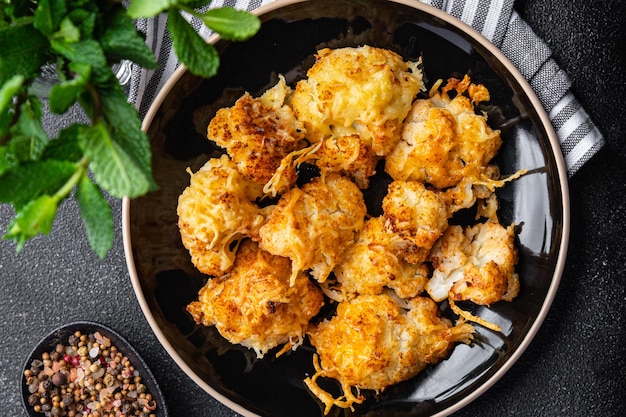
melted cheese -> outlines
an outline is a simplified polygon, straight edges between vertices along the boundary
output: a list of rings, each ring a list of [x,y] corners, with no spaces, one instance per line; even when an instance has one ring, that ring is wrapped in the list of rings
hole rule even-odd
[[[366,209],[362,193],[352,181],[337,174],[332,174],[327,177],[319,177],[299,188],[294,187],[282,196],[267,222],[260,230],[260,243],[262,248],[273,254],[290,258],[293,264],[293,277],[301,270],[311,269],[311,274],[318,282],[324,282],[336,264],[343,250],[354,241],[356,234],[363,226]]]
[[[303,122],[311,141],[318,142],[332,136],[347,136],[356,134],[371,147],[376,155],[383,156],[390,152],[399,140],[403,122],[417,93],[423,88],[422,75],[417,62],[404,62],[400,56],[391,51],[367,46],[356,48],[324,49],[318,51],[316,63],[307,71],[307,79],[298,82],[292,100],[292,105],[297,118]]]
[[[202,272],[209,275],[221,275],[232,266],[236,251],[236,243],[245,236],[256,237],[266,215],[271,208],[260,209],[253,201],[262,195],[262,189],[258,184],[244,179],[228,156],[224,155],[220,159],[210,159],[198,172],[191,174],[190,184],[179,197],[177,209],[178,223],[183,245],[189,250],[193,264]]]
[[[210,279],[204,287],[200,290],[197,301],[190,303],[187,309],[196,322],[208,326],[215,326],[222,336],[234,344],[240,344],[254,350],[260,359],[271,349],[284,344],[286,346],[279,353],[298,347],[302,342],[310,319],[317,314],[323,304],[323,297],[320,289],[310,282],[306,274],[300,273],[290,285],[291,266],[289,259],[275,256],[259,249],[256,243],[246,239],[241,246],[231,273],[227,277]]]
[[[388,288],[393,290],[400,298],[410,298],[420,294],[423,290],[428,278],[428,268],[424,263],[410,264],[394,254],[394,241],[399,238],[386,230],[383,217],[376,217],[367,220],[355,243],[346,249],[334,271],[338,284],[336,290],[340,291],[343,299],[349,299],[358,294],[381,294]]]
[[[401,140],[386,160],[386,171],[396,180],[413,180],[428,183],[440,189],[455,186],[465,177],[479,177],[487,164],[495,155],[501,146],[500,132],[489,127],[485,115],[476,114],[472,104],[474,100],[483,101],[489,98],[487,90],[482,86],[470,85],[468,76],[460,83],[452,78],[442,92],[431,91],[431,98],[416,100],[411,109],[403,128]],[[458,94],[451,100],[447,92],[455,86]],[[462,94],[468,89],[471,93],[471,98]]]
[[[396,244],[394,252],[411,263],[417,263],[425,261],[428,253],[435,242],[443,233],[448,225],[449,212],[444,199],[440,193],[427,189],[422,183],[414,181],[394,181],[389,185],[387,194],[383,199],[382,205],[387,229],[396,234],[404,241],[403,245]]]
[[[253,98],[249,93],[245,93],[232,107],[220,109],[210,123],[208,129],[208,138],[224,148],[236,164],[238,169],[244,177],[264,185],[271,179],[284,157],[295,150],[303,148],[307,144],[303,141],[305,132],[302,123],[295,119],[292,109],[285,103],[292,90],[285,83],[282,75],[277,84],[258,98]],[[295,174],[289,181],[295,181]]]
[[[454,326],[447,319],[440,317],[437,305],[430,298],[414,297],[408,303],[408,311],[403,309],[389,295],[362,295],[338,305],[336,317],[322,322],[308,333],[319,358],[316,373],[305,381],[307,385],[326,405],[325,414],[334,406],[351,409],[355,403],[361,403],[364,398],[358,394],[362,388],[381,391],[390,385],[406,380],[419,373],[430,363],[436,363],[445,358],[455,342],[470,342],[474,328],[465,322]],[[328,377],[339,381],[343,391],[343,397],[333,398],[317,384],[318,377]],[[357,396],[351,391],[356,388]]]

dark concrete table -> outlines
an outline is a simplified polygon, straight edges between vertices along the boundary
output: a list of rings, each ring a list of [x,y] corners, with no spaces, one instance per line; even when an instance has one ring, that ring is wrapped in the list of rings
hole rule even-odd
[[[626,413],[626,203],[626,123],[625,40],[626,6],[621,0],[595,1],[518,0],[515,7],[545,41],[553,48],[555,59],[573,80],[573,91],[607,138],[607,146],[571,179],[571,238],[568,260],[560,288],[547,319],[530,346],[510,371],[483,396],[455,415],[462,416],[620,416]],[[62,206],[52,234],[28,243],[23,253],[17,256],[12,243],[0,242],[0,415],[22,416],[18,385],[21,366],[31,348],[44,334],[61,324],[80,319],[94,320],[113,327],[130,341],[143,356],[159,381],[172,416],[237,416],[195,385],[166,354],[144,319],[132,289],[125,264],[121,234],[121,202],[112,201],[116,225],[114,248],[103,263],[91,253],[84,237],[75,202],[70,200]],[[0,219],[4,228],[12,212],[9,206],[0,206]]]

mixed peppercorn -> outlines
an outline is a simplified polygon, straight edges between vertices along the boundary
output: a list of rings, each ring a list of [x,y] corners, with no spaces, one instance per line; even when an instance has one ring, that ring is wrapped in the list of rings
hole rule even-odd
[[[29,392],[28,403],[38,413],[53,417],[118,417],[127,416],[156,417],[156,403],[139,374],[127,357],[123,354],[111,343],[110,339],[97,332],[86,334],[77,331],[68,337],[67,345],[60,343],[52,351],[43,353],[41,359],[34,359],[24,373]]]

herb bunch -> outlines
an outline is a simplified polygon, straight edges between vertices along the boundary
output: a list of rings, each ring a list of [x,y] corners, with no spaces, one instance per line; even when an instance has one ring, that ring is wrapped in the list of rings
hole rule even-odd
[[[204,0],[134,0],[126,7],[120,0],[0,0],[0,203],[11,204],[16,212],[3,238],[15,240],[18,252],[30,238],[50,232],[59,205],[70,196],[75,196],[90,245],[99,258],[104,258],[112,245],[114,231],[111,210],[104,193],[116,198],[140,196],[157,188],[152,175],[150,146],[137,111],[128,101],[123,88],[111,70],[112,65],[128,59],[145,68],[157,68],[156,59],[135,27],[134,19],[153,17],[161,13],[168,14],[168,27],[176,54],[192,73],[206,77],[214,76],[219,66],[219,57],[214,47],[203,40],[184,18],[181,11],[198,17],[211,29],[228,40],[246,40],[258,31],[261,22],[255,15],[228,7],[199,11],[211,1]],[[43,68],[54,67],[58,80],[49,91],[47,99],[50,111],[62,115],[77,103],[85,112],[90,124],[75,123],[60,131],[55,139],[48,136],[42,121],[43,103],[33,88]]]

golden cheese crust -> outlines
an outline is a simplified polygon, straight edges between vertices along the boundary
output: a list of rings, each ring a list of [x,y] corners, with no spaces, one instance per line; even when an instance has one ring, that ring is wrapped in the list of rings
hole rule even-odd
[[[271,179],[283,158],[293,151],[305,147],[303,126],[294,116],[292,109],[286,103],[291,92],[291,88],[285,84],[284,78],[281,76],[277,84],[258,98],[253,98],[249,93],[245,93],[231,108],[220,108],[208,126],[208,138],[226,150],[233,160],[244,177],[264,185]],[[296,181],[294,176],[290,181]]]
[[[308,155],[305,160],[312,160],[317,167],[324,173],[336,172],[349,176],[362,189],[366,189],[369,185],[369,177],[375,174],[375,167],[380,158],[376,156],[370,145],[360,139],[357,134],[345,136],[333,137],[324,140],[316,151]]]
[[[393,290],[400,298],[410,298],[420,294],[423,290],[428,278],[428,269],[425,263],[411,264],[393,254],[393,243],[398,237],[388,232],[385,228],[383,216],[367,219],[363,228],[358,234],[356,242],[347,248],[335,268],[334,273],[339,285],[336,289],[342,294],[342,298],[347,299],[354,297],[358,294],[380,294],[387,288]]]
[[[399,140],[403,122],[417,93],[423,88],[422,74],[416,62],[406,62],[397,54],[388,50],[366,46],[356,48],[323,49],[318,51],[316,63],[307,71],[307,78],[297,83],[292,99],[292,105],[297,118],[304,123],[310,141],[318,142],[332,136],[344,136],[356,134],[371,147],[376,155],[382,156],[388,154],[395,146]]]
[[[303,270],[311,269],[311,274],[318,282],[324,282],[334,267],[343,250],[354,241],[357,232],[362,228],[366,212],[366,208],[361,191],[351,180],[337,174],[316,178],[301,188],[294,187],[282,196],[269,217],[267,223],[260,228],[260,244],[262,248],[275,255],[287,257],[292,260],[293,274]]]
[[[403,245],[395,244],[395,253],[412,263],[419,263],[425,261],[430,250],[434,243],[443,233],[448,225],[449,212],[445,200],[440,193],[427,189],[422,183],[415,181],[394,181],[389,185],[387,194],[383,199],[382,206],[386,222],[385,225],[388,230],[396,234],[404,241]]]
[[[519,294],[519,278],[515,271],[518,256],[514,241],[515,234],[513,225],[505,227],[494,221],[488,221],[464,229],[459,226],[450,226],[440,240],[435,245],[430,256],[434,269],[433,275],[426,285],[426,289],[434,301],[442,301],[447,298],[455,301],[468,300],[480,305],[489,305],[501,300],[510,301]]]
[[[446,357],[455,342],[469,343],[475,328],[465,322],[453,327],[447,319],[440,317],[438,307],[430,298],[416,297],[408,301],[408,310],[403,309],[387,294],[374,295],[362,295],[338,305],[336,316],[320,323],[307,334],[316,351],[320,361],[316,365],[316,374],[305,380],[310,389],[326,404],[326,414],[332,406],[347,408],[364,400],[359,394],[360,389],[382,390],[391,385],[415,376],[430,363],[437,363]],[[332,377],[341,384],[345,396],[335,399],[319,387],[316,382],[318,377]],[[353,387],[358,394],[353,394]]]
[[[228,156],[224,155],[219,159],[211,159],[196,173],[191,174],[190,184],[179,197],[177,209],[179,228],[183,245],[188,249],[193,263],[199,271],[209,275],[221,275],[230,269],[235,257],[236,247],[232,247],[234,243],[247,236],[258,239],[258,230],[265,221],[266,216],[271,208],[260,209],[253,201],[262,195],[262,188],[258,184],[244,179]]]
[[[254,350],[259,358],[275,347],[285,345],[284,351],[290,348],[294,349],[302,343],[310,319],[318,313],[323,304],[323,296],[321,290],[309,280],[305,273],[299,273],[292,285],[290,284],[291,266],[289,259],[272,255],[258,248],[258,244],[246,239],[242,244],[230,274],[222,278],[211,278],[198,294],[198,300],[189,304],[187,310],[198,324],[209,326],[215,326],[221,335],[232,343],[239,344]]]
[[[430,98],[415,100],[402,130],[402,139],[386,159],[386,170],[394,179],[426,182],[440,189],[454,186],[465,177],[479,177],[490,160],[495,156],[501,145],[500,131],[490,129],[484,115],[475,113],[473,103],[489,99],[488,91],[483,86],[471,84],[467,76],[461,81],[452,78],[440,93],[432,89]],[[456,89],[457,95],[450,100],[447,92],[451,89]],[[463,95],[468,90],[470,97]]]

